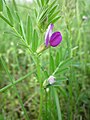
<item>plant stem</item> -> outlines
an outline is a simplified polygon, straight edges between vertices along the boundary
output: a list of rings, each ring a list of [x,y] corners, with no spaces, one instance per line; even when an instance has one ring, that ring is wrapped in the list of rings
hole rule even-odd
[[[37,73],[38,77],[37,75],[40,85],[40,106],[39,113],[38,120],[41,120],[42,114],[42,108],[43,96],[43,89],[41,88],[43,88],[41,76],[40,63],[40,61],[38,57],[37,58]]]
[[[55,88],[53,88],[53,90],[55,98],[56,106],[57,110],[58,120],[62,120],[61,111],[59,100],[57,92]]]
[[[46,116],[45,114],[46,120],[48,119],[47,110],[47,99],[48,95],[47,97],[47,92],[45,88],[45,97],[46,105],[45,103],[46,111]]]
[[[30,72],[24,76],[18,79],[13,82],[13,84],[11,82],[9,85],[8,85],[0,89],[0,93],[3,92],[4,92],[13,86],[14,83],[14,85],[15,85],[22,81],[23,80],[27,77],[34,73],[34,71],[32,72]]]

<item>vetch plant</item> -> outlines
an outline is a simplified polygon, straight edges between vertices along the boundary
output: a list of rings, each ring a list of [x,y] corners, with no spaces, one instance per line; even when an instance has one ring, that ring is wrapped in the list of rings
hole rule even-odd
[[[46,115],[45,113],[46,118],[46,120],[48,115],[48,119],[53,119],[49,116],[51,115],[53,110],[49,111],[48,112],[47,108],[50,109],[50,106],[48,105],[47,104],[48,100],[50,102],[52,101],[51,91],[52,93],[52,90],[55,98],[54,102],[55,101],[54,107],[58,109],[54,111],[57,117],[54,119],[62,120],[60,107],[59,102],[59,100],[56,87],[55,89],[54,86],[55,82],[56,84],[56,77],[58,76],[57,74],[61,72],[58,70],[62,70],[60,71],[65,72],[66,68],[69,64],[68,63],[72,59],[61,60],[60,62],[60,54],[62,54],[62,51],[59,51],[58,48],[56,48],[57,54],[54,60],[53,52],[56,52],[52,50],[51,49],[53,49],[49,47],[56,47],[60,44],[62,40],[62,36],[61,32],[57,31],[53,33],[52,31],[55,23],[60,17],[58,14],[59,14],[59,10],[57,10],[57,6],[56,0],[53,0],[53,2],[49,2],[49,0],[37,0],[38,5],[39,9],[39,15],[37,11],[38,11],[37,7],[35,8],[36,18],[35,20],[37,24],[36,25],[33,20],[32,22],[32,17],[29,15],[27,15],[27,19],[26,24],[22,24],[24,23],[22,19],[19,14],[18,8],[16,4],[15,0],[13,0],[14,8],[13,6],[14,12],[14,16],[12,13],[5,0],[4,1],[4,2],[1,0],[0,9],[0,11],[3,13],[0,13],[0,17],[11,27],[12,31],[12,33],[20,39],[20,45],[21,45],[26,49],[24,50],[29,51],[30,63],[32,65],[34,65],[34,69],[31,70],[36,72],[36,73],[34,77],[36,77],[39,90],[38,94],[40,97],[39,112],[38,110],[39,115],[38,116],[38,120],[43,120],[44,118],[43,110],[44,112],[45,110]],[[18,98],[23,111],[25,116],[25,119],[28,120],[29,118],[25,108],[24,107],[23,103],[20,97],[21,96],[17,94]],[[47,59],[43,60],[43,63],[40,58],[43,57],[38,55],[41,53],[45,56],[47,55],[42,52],[47,49],[50,49],[50,51],[49,51]],[[50,92],[50,96],[49,100],[46,98],[49,96],[45,93],[44,89],[49,85],[51,86]],[[2,2],[3,4],[4,3],[7,11],[8,19],[5,15],[4,17],[3,6]],[[13,85],[16,90],[16,86],[15,85],[19,82],[12,81],[10,85],[6,87],[8,88]],[[45,65],[46,64],[43,65],[44,62],[48,62],[48,58],[50,60],[49,64]],[[6,64],[3,64],[6,71],[9,71],[7,67],[6,66],[5,68]],[[44,106],[43,102],[46,100],[46,106]],[[10,77],[10,73],[8,72],[7,72],[9,77]],[[44,96],[44,92],[46,95],[47,96]],[[4,63],[2,58],[2,63]],[[37,23],[37,19],[38,19],[38,23]],[[36,29],[36,27],[38,28],[40,29]],[[39,40],[41,39],[42,41]],[[16,19],[17,17],[17,21]],[[27,28],[26,26],[27,24]]]

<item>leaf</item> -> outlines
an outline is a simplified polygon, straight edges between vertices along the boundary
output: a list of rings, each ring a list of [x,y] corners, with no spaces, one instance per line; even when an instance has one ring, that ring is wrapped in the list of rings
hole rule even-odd
[[[45,2],[46,6],[49,2],[49,0],[45,0],[46,4]]]
[[[49,12],[50,15],[53,14],[56,9],[57,9],[57,5],[56,5],[54,6],[53,6],[51,10]]]
[[[5,69],[5,71],[8,76],[11,83],[13,83],[13,81],[12,76],[11,76],[9,71],[7,67],[5,62],[1,56],[0,59],[4,69]]]
[[[49,76],[47,71],[45,70],[44,69],[44,74],[47,79]]]
[[[41,1],[37,0],[37,3],[39,7],[41,6],[40,3],[40,2]]]
[[[12,23],[10,23],[10,22],[4,15],[0,13],[0,17],[9,25],[12,27],[13,27]]]
[[[23,43],[18,43],[18,45],[19,45],[26,49],[27,48],[28,50],[28,46]]]
[[[3,10],[3,0],[0,0],[0,12],[4,11]]]
[[[35,9],[34,10],[36,19],[38,15],[38,11]]]
[[[26,41],[26,37],[24,27],[22,21],[20,21],[20,28],[21,34],[24,40]]]
[[[57,16],[60,10],[56,10],[58,6],[56,3],[56,1],[55,1],[49,6],[50,8],[48,18],[48,22],[51,23],[53,23],[57,21],[57,19],[60,19],[58,17],[60,16]],[[55,11],[56,11],[56,12],[55,13]]]
[[[59,77],[55,76],[56,78],[56,82],[60,82],[67,81],[69,79],[66,77]]]
[[[67,66],[71,64],[72,60],[72,58],[69,58],[61,62],[60,66],[58,67],[62,68]]]
[[[59,20],[61,16],[59,16],[55,18],[51,21],[48,22],[54,23],[58,20]]]
[[[44,11],[43,9],[41,13],[40,11],[40,15],[38,19],[40,22],[44,20],[45,19],[49,8],[47,7]]]
[[[50,55],[50,73],[53,73],[54,69],[54,60],[51,54]]]
[[[20,22],[20,18],[18,12],[16,10],[15,14],[16,12],[16,18],[19,24]]]
[[[8,17],[11,23],[13,24],[13,18],[10,10],[8,6],[6,6],[7,10]]]
[[[64,88],[63,87],[59,87],[60,91],[60,93],[62,93],[63,94],[65,98],[67,98],[67,94]]]
[[[52,19],[56,17],[60,12],[60,10],[57,11],[49,16],[48,21],[52,21]]]
[[[41,22],[43,22],[44,18],[45,20],[48,13],[49,15],[49,13],[52,9],[52,8],[56,1],[53,2],[48,6],[44,9],[43,9],[41,13],[40,11],[40,15],[39,20]]]
[[[44,2],[46,1],[42,0],[41,1],[42,6],[44,6]]]
[[[26,36],[28,45],[30,45],[30,43],[32,39],[32,30],[33,32],[32,27],[32,23],[29,15],[28,14],[27,21],[27,25]]]
[[[59,69],[63,68],[62,69],[62,71],[64,67],[66,70],[66,67],[70,65],[72,61],[72,58],[69,58],[65,60],[60,62],[58,66],[56,68],[53,74],[53,75],[57,73]]]
[[[58,51],[56,54],[56,56],[55,63],[57,67],[60,62],[60,56]]]
[[[52,7],[56,4],[56,0],[54,0],[49,6],[50,9],[52,9]]]
[[[21,36],[19,36],[13,31],[6,31],[3,33],[7,34],[12,35],[19,38]]]
[[[12,0],[15,10],[16,11],[18,11],[17,6],[15,0]]]
[[[58,74],[62,74],[68,71],[70,69],[68,68],[62,68],[64,69],[60,69],[55,73]]]
[[[38,44],[38,35],[36,30],[34,29],[33,37],[32,42],[32,50],[35,52],[37,50]]]
[[[53,92],[55,99],[57,111],[58,116],[58,120],[62,120],[61,113],[60,105],[58,96],[57,92],[55,88],[53,88]]]
[[[59,52],[58,50],[60,57],[60,61],[62,61],[63,53],[62,47],[60,47]]]

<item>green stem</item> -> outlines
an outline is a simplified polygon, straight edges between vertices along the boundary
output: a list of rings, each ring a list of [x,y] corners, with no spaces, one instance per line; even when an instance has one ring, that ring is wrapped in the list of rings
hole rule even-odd
[[[46,47],[45,44],[41,44],[39,48],[37,49],[36,53],[40,56],[43,51],[47,50],[50,46]]]
[[[59,100],[57,92],[55,88],[53,88],[53,90],[55,98],[56,106],[57,110],[58,120],[62,120],[61,111]]]
[[[38,119],[39,120],[43,119],[41,118],[42,116],[42,108],[43,96],[43,88],[42,90],[43,86],[41,76],[41,70],[39,69],[41,69],[40,65],[40,61],[38,57],[37,58],[37,70],[38,78],[40,85],[40,106]]]
[[[29,72],[29,73],[22,77],[18,79],[13,82],[13,84],[11,82],[9,85],[8,85],[0,89],[0,93],[3,92],[4,92],[13,86],[14,83],[14,85],[15,85],[22,81],[23,80],[27,77],[31,75],[31,74],[35,72],[33,71],[34,72]]]
[[[46,107],[45,105],[46,109],[46,117],[45,115],[46,119],[47,120],[48,119],[47,110],[47,99],[48,95],[47,97],[47,91],[45,89],[45,96],[46,100],[45,98],[46,103]]]

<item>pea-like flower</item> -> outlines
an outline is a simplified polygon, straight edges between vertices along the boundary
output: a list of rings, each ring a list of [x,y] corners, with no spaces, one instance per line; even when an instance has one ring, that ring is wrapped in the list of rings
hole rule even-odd
[[[49,47],[51,46],[54,47],[58,46],[61,42],[62,40],[62,36],[60,32],[58,31],[57,31],[53,33],[52,32],[54,25],[52,24],[50,24],[47,29],[45,35],[45,43],[41,45],[40,46],[37,50],[36,52],[39,54],[45,50]]]
[[[62,40],[62,36],[60,32],[58,31],[57,31],[53,33],[52,32],[54,25],[52,24],[51,23],[48,27],[48,28],[45,35],[45,43],[46,47],[50,46],[54,47],[58,46],[61,42]]]

